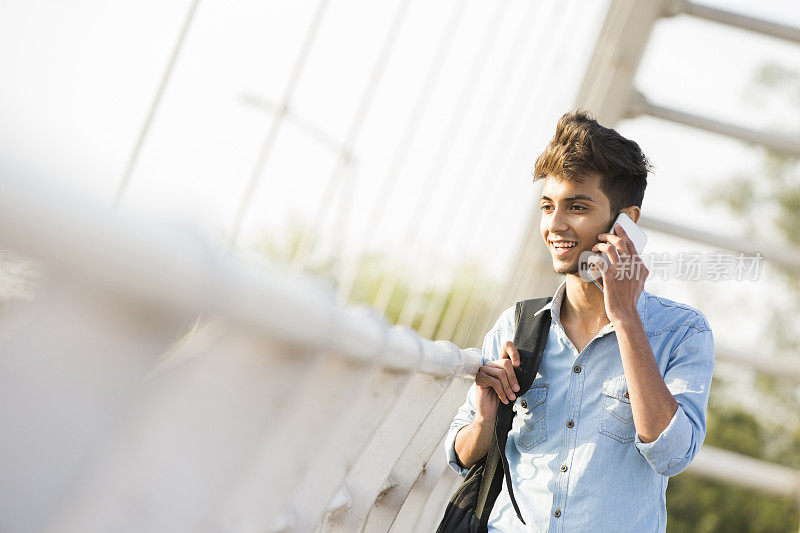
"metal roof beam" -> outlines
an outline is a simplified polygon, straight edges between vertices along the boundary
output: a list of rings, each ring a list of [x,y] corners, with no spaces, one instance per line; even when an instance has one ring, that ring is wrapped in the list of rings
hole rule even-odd
[[[761,145],[773,150],[800,158],[800,139],[783,135],[754,130],[696,115],[654,104],[648,101],[644,95],[632,90],[628,111],[625,118],[632,118],[644,114],[707,131],[735,138],[751,144]]]
[[[684,14],[738,28],[793,42],[800,43],[800,28],[751,17],[736,13],[687,1],[681,1],[678,8]]]
[[[689,466],[687,472],[714,480],[784,497],[788,497],[800,502],[800,472],[794,469],[707,445],[701,448],[695,458]]]
[[[720,235],[693,227],[689,227],[676,224],[660,219],[642,215],[637,223],[644,229],[662,233],[720,248],[749,255],[755,255],[760,253],[762,257],[796,273],[800,274],[800,251],[794,248],[785,245],[769,244],[741,237]]]

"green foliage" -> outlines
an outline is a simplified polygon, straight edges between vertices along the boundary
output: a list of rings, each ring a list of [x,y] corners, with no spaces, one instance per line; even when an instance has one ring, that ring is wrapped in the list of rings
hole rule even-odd
[[[800,108],[800,72],[775,63],[766,63],[759,68],[754,75],[751,90],[763,99],[769,97],[780,97],[796,108]]]
[[[670,478],[667,490],[667,506],[668,514],[667,533],[722,533],[737,532],[768,533],[796,533],[800,524],[800,515],[796,506],[792,501],[765,494],[683,474]]]
[[[756,415],[737,407],[732,407],[723,398],[741,394],[715,379],[709,402],[706,444],[796,469],[800,469],[800,408],[797,384],[758,374],[749,394],[757,397],[763,411]],[[797,532],[800,525],[800,509],[795,501],[704,479],[685,473],[670,479],[667,491],[668,532]],[[730,178],[724,188],[710,187],[702,194],[706,203],[721,205],[745,224],[745,231],[752,236],[767,233],[781,235],[787,244],[800,247],[800,166],[797,158],[768,150],[763,152],[761,173],[740,173]],[[749,92],[751,100],[764,107],[779,104],[774,131],[797,135],[800,130],[800,72],[767,63],[755,73]],[[763,351],[798,356],[800,345],[794,323],[800,311],[800,282],[795,272],[781,271],[786,290],[796,295],[794,307],[774,309],[766,322]],[[787,113],[785,109],[794,109],[796,113]]]
[[[667,490],[667,508],[668,512],[667,531],[671,533],[707,533],[752,532],[762,533],[797,532],[800,525],[800,509],[793,500],[742,488],[682,473],[670,479]],[[800,431],[796,428],[787,432],[786,425],[766,426],[756,417],[742,410],[726,407],[721,401],[711,398],[707,421],[707,436],[704,444],[796,468],[800,465]]]
[[[787,240],[796,247],[800,247],[800,215],[800,183],[796,184],[785,184],[782,189],[775,199],[779,207],[779,211],[776,217],[776,225],[786,237]]]
[[[758,191],[755,187],[751,176],[747,175],[738,175],[733,177],[729,180],[727,188],[719,191],[710,189],[704,198],[708,202],[718,202],[725,203],[732,213],[736,215],[749,215],[754,205],[759,203]]]
[[[348,299],[352,303],[373,304],[384,291],[391,295],[383,312],[389,323],[398,324],[403,316],[413,315],[406,325],[418,330],[423,324],[423,319],[434,323],[432,338],[438,339],[443,337],[438,333],[444,320],[456,320],[456,328],[445,338],[465,347],[474,345],[482,337],[487,325],[484,320],[494,320],[485,315],[486,310],[491,308],[499,284],[488,276],[479,263],[467,259],[454,266],[445,266],[449,282],[444,286],[425,287],[425,279],[414,279],[407,268],[394,268],[394,262],[399,260],[380,252],[365,252],[358,259],[360,266]],[[264,232],[254,246],[256,252],[272,260],[289,264],[296,255],[307,229],[295,220],[279,233]],[[328,281],[335,286],[345,268],[344,258],[337,256],[328,256],[321,258],[313,254],[304,269],[307,273]]]

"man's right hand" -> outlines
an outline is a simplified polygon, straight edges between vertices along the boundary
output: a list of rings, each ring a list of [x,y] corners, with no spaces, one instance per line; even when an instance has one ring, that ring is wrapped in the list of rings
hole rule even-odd
[[[514,370],[520,363],[520,356],[512,341],[506,341],[499,359],[490,361],[479,369],[475,379],[477,385],[476,398],[477,407],[476,418],[480,418],[484,422],[490,422],[495,420],[500,400],[505,404],[516,399],[515,392],[519,392],[519,387]]]

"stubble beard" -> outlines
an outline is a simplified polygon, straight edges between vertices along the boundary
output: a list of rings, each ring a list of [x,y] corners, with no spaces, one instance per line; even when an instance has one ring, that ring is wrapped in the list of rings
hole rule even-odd
[[[566,265],[562,265],[559,267],[554,267],[554,273],[561,276],[574,275],[578,275],[580,271],[581,266],[580,253],[578,258],[573,263]],[[587,266],[584,260],[584,269]]]
[[[579,273],[579,269],[578,260],[572,264],[563,266],[558,268],[554,268],[554,272],[558,275],[564,276],[572,274],[572,275],[576,275]]]

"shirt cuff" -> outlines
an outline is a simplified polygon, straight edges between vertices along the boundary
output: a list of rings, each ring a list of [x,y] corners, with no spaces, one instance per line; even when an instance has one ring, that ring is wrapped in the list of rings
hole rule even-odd
[[[469,471],[469,469],[462,467],[458,462],[455,450],[455,439],[459,430],[467,425],[467,423],[450,429],[445,440],[444,447],[449,465],[462,477],[466,477]]]
[[[669,475],[668,470],[684,459],[691,445],[692,433],[691,422],[680,405],[679,405],[669,424],[653,442],[643,443],[636,431],[634,442],[638,451],[657,473],[664,475]]]

